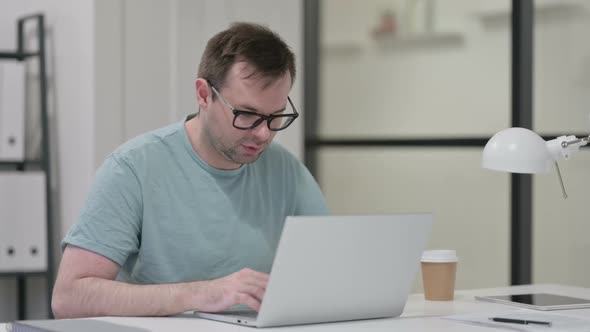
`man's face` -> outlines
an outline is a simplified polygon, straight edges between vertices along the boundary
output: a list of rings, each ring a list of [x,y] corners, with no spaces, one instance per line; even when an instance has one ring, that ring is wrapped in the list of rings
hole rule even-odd
[[[240,165],[254,162],[267,147],[277,132],[269,130],[266,120],[253,129],[243,130],[238,129],[233,126],[234,115],[228,105],[217,96],[214,102],[210,103],[204,116],[205,124],[203,131],[211,145],[227,163],[227,168],[234,168]],[[238,62],[232,66],[224,86],[217,90],[224,99],[236,109],[255,112],[263,115],[280,114],[291,111],[286,108],[288,104],[287,99],[291,86],[291,78],[288,72],[282,77],[265,87],[265,79],[256,75],[246,78],[253,73],[253,68],[245,62]]]

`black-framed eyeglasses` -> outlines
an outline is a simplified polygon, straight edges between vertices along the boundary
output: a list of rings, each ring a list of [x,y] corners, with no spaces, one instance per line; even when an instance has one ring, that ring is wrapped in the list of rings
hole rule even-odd
[[[238,129],[245,130],[253,129],[260,125],[264,121],[266,121],[268,129],[272,131],[278,131],[283,130],[290,126],[299,115],[289,96],[288,102],[294,113],[289,114],[265,115],[250,111],[239,110],[234,107],[220,94],[214,86],[210,84],[211,87],[214,93],[227,105],[234,115],[233,126]]]

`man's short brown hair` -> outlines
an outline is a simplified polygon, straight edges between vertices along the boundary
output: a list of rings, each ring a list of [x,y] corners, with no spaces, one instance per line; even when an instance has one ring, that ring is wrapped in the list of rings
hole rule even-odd
[[[294,80],[296,72],[295,65],[295,56],[286,43],[275,33],[268,28],[259,24],[239,22],[233,24],[227,29],[218,33],[208,41],[199,66],[198,76],[207,80],[214,86],[219,89],[223,88],[228,71],[235,62],[244,61],[253,66],[255,71],[248,76],[261,75],[266,81],[266,86],[278,79],[288,71],[291,76],[291,84]]]

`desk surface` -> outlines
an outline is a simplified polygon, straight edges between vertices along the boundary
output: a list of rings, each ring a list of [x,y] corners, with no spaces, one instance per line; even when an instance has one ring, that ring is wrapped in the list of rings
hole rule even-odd
[[[505,295],[532,292],[547,292],[564,295],[590,298],[590,288],[584,288],[555,285],[528,285],[507,287],[457,291],[455,301],[439,302],[425,301],[422,294],[414,294],[410,296],[402,316],[398,318],[319,324],[261,329],[261,331],[307,331],[330,332],[370,330],[375,331],[452,331],[456,332],[467,331],[491,331],[488,327],[469,325],[439,318],[443,316],[467,313],[519,310],[515,307],[478,301],[474,299],[474,295]],[[149,317],[145,318],[131,317],[102,317],[98,319],[119,324],[143,328],[152,331],[206,331],[215,332],[238,331],[257,331],[253,328],[195,318],[171,317]],[[576,310],[567,310],[568,315],[574,315],[589,318],[590,314],[590,309],[578,309]],[[5,324],[0,324],[0,332],[5,332]]]

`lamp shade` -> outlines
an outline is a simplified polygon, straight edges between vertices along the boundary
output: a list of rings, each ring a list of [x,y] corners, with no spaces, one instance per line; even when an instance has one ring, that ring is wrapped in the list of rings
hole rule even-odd
[[[502,130],[494,135],[487,143],[483,152],[482,167],[487,169],[517,173],[545,173],[550,171],[553,164],[553,160],[549,151],[546,143],[539,135],[528,129],[515,127]]]

